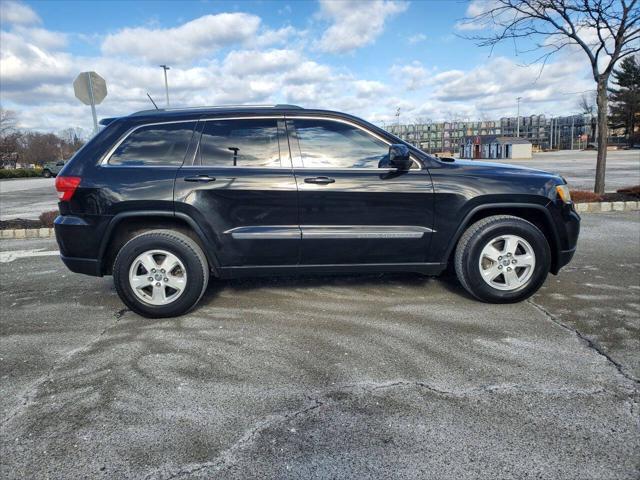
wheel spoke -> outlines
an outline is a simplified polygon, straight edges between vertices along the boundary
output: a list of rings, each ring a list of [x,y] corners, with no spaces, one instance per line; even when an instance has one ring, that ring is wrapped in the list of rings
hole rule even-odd
[[[179,260],[175,255],[168,253],[163,260],[160,266],[161,268],[165,270],[166,273],[171,272],[174,268],[180,264]]]
[[[176,290],[180,291],[184,289],[186,282],[184,278],[185,277],[174,276],[170,274],[167,274],[167,282],[165,282],[166,285]]]
[[[152,300],[156,302],[161,303],[165,301],[166,299],[166,295],[165,286],[161,284],[162,285],[158,286],[155,284],[153,285],[152,296]]]
[[[534,262],[534,257],[530,254],[526,253],[522,255],[517,255],[513,257],[517,262],[517,266],[519,267],[523,267],[532,266]]]
[[[504,272],[505,283],[508,287],[513,288],[519,285],[520,284],[520,280],[515,270],[516,269],[511,269]]]
[[[494,262],[498,262],[498,258],[501,256],[501,252],[496,248],[492,245],[488,245],[483,251],[482,255],[487,258],[488,258]]]
[[[510,253],[514,256],[516,249],[517,251],[518,243],[518,239],[517,239],[510,235],[509,235],[505,237],[504,242],[504,246],[503,253]]]
[[[151,273],[152,269],[156,269],[158,266],[152,254],[148,253],[140,257],[140,263],[144,266],[147,271],[147,273]]]
[[[136,275],[131,278],[131,284],[134,289],[138,289],[143,288],[152,284],[153,282],[149,280],[147,275]]]
[[[498,264],[495,264],[490,267],[486,269],[482,270],[482,272],[481,272],[483,276],[486,280],[491,281],[495,280],[502,272],[502,270],[498,269]]]

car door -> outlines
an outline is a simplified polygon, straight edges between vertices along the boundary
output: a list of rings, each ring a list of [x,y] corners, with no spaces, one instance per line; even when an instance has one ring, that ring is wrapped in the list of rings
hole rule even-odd
[[[401,172],[384,166],[391,141],[359,124],[345,119],[287,115],[287,123],[295,173],[299,189],[300,223],[302,233],[301,252],[301,264],[309,265],[380,264],[421,263],[426,261],[433,230],[433,188],[429,173],[417,159],[412,170]]]
[[[298,224],[297,193],[282,116],[267,116],[250,118],[216,118],[202,121],[198,128],[199,139],[193,155],[178,172],[175,184],[175,211],[188,214],[198,222],[215,245],[215,254],[223,267],[243,267],[273,265],[296,265],[299,259],[300,230]]]

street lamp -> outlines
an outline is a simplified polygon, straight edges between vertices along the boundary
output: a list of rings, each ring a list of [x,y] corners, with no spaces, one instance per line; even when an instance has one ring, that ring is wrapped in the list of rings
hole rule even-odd
[[[520,133],[520,113],[519,115],[520,109],[520,101],[522,97],[518,96],[520,97],[517,97],[517,131],[516,135],[519,139]]]
[[[166,99],[166,104],[168,108],[170,104],[169,101],[169,92],[168,85],[167,72],[170,68],[169,66],[165,65],[160,65],[161,68],[163,68],[164,72],[165,87]]]

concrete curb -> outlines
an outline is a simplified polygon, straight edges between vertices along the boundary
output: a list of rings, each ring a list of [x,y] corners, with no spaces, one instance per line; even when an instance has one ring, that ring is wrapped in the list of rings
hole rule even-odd
[[[578,213],[592,213],[624,211],[640,210],[640,202],[636,201],[619,201],[617,202],[600,202],[578,203],[574,204]]]
[[[10,229],[0,230],[0,239],[10,239],[51,238],[55,238],[54,228],[38,228],[36,229]]]
[[[618,202],[603,202],[575,203],[577,213],[597,213],[606,212],[631,211],[640,210],[640,202],[636,201],[622,201]],[[12,229],[0,230],[0,239],[13,239],[36,238],[55,238],[54,228],[40,228],[38,229]]]

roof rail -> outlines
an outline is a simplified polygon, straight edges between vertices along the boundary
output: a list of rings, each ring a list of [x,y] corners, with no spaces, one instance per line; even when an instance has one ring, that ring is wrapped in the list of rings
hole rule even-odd
[[[131,114],[131,116],[143,115],[151,113],[166,112],[176,111],[193,110],[223,109],[242,108],[278,108],[299,109],[303,109],[303,107],[289,104],[229,104],[227,105],[203,106],[182,107],[164,108],[143,110]]]

